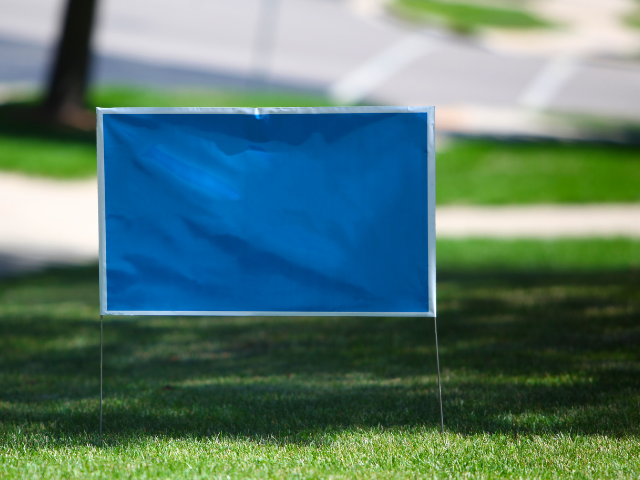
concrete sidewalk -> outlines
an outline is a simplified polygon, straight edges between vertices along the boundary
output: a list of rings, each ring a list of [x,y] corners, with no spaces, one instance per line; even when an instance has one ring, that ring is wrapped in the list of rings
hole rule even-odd
[[[0,172],[0,276],[39,269],[46,266],[58,264],[78,264],[95,261],[97,257],[98,244],[97,197],[96,180],[68,181],[58,181],[49,179],[28,177]]]
[[[15,174],[0,173],[0,276],[38,269],[54,264],[80,264],[96,261],[98,252],[97,188],[95,179],[64,181],[27,177]],[[476,206],[443,206],[436,208],[437,238],[463,238],[468,237],[507,238],[616,237],[640,238],[640,204],[598,204],[594,205],[543,205],[486,207]]]

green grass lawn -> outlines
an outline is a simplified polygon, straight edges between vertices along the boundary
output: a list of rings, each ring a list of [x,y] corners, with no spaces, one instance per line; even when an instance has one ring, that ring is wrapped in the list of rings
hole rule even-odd
[[[124,106],[131,107],[186,107],[190,106],[213,107],[241,107],[316,106],[330,106],[329,102],[321,95],[316,95],[275,90],[268,92],[255,91],[213,90],[204,90],[192,89],[168,91],[121,86],[97,89],[92,91],[89,96],[89,102],[90,106],[107,108]]]
[[[640,146],[549,142],[512,142],[481,140],[455,142],[452,147],[438,154],[436,159],[437,199],[438,204],[477,204],[635,202],[640,201],[640,189],[638,183],[640,176]]]
[[[626,20],[627,25],[640,29],[640,0],[636,0],[636,5],[637,5],[635,9],[625,17],[625,22]]]
[[[97,267],[61,269],[0,282],[0,478],[437,478],[639,478],[640,468],[640,241],[620,240],[511,241],[448,240],[438,242],[438,308],[446,435],[440,437],[433,324],[429,318],[244,318],[106,317],[105,322],[105,378],[104,445],[98,444],[99,321]]]
[[[636,181],[640,176],[640,148],[636,146],[576,143],[475,140],[453,140],[437,157],[437,204],[482,204],[543,203],[640,202],[640,190]],[[56,131],[14,123],[0,107],[0,170],[20,172],[57,178],[78,178],[94,176],[96,172],[95,135]],[[105,107],[120,106],[295,106],[328,105],[323,98],[303,95],[189,91],[163,92],[122,87],[97,90],[91,96],[91,104]]]
[[[550,23],[514,5],[513,6],[489,5],[485,2],[475,2],[471,0],[464,1],[434,0],[396,0],[391,6],[391,10],[400,16],[409,20],[442,25],[450,29],[464,34],[473,33],[479,29],[488,27],[495,28],[532,28],[551,27]]]

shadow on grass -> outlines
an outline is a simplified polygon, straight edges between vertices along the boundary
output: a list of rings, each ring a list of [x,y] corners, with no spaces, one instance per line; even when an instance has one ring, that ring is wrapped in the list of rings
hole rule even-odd
[[[62,125],[45,122],[35,100],[33,101],[0,105],[0,135],[18,138],[55,141],[64,144],[82,144],[95,146],[95,130],[85,131]]]
[[[313,441],[322,432],[364,428],[439,428],[433,320],[416,318],[213,318],[137,317],[105,319],[105,429],[107,440],[118,443],[149,435],[182,437],[227,436],[295,442]],[[439,327],[446,428],[457,433],[548,434],[598,434],[616,436],[640,436],[640,273],[636,271],[584,272],[475,272],[441,270],[439,277]],[[96,267],[57,270],[0,282],[0,429],[6,434],[45,434],[53,438],[78,438],[97,431],[99,356],[99,334]]]

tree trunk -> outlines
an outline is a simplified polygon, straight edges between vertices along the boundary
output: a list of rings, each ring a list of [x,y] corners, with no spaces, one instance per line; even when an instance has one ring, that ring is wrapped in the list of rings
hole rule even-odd
[[[85,92],[87,84],[90,62],[90,46],[94,15],[97,0],[67,0],[67,5],[62,34],[59,41],[45,99],[43,105],[45,115],[54,121],[71,124],[85,124],[87,115],[84,111],[85,101]]]

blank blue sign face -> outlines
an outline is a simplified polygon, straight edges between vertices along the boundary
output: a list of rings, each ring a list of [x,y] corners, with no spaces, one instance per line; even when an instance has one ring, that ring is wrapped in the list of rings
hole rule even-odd
[[[227,109],[98,109],[98,160],[100,191],[100,228],[101,314],[254,314],[259,315],[290,314],[435,315],[435,278],[433,212],[434,195],[433,108],[355,108]]]

